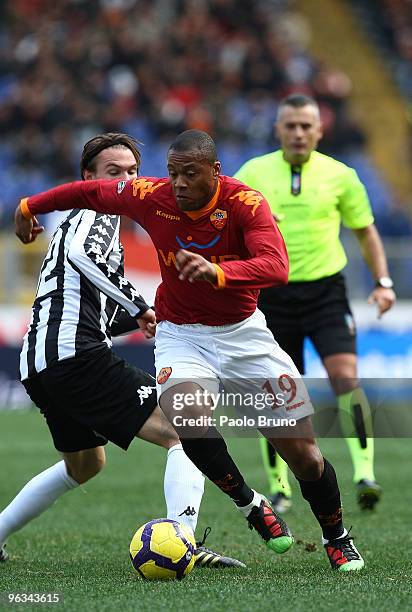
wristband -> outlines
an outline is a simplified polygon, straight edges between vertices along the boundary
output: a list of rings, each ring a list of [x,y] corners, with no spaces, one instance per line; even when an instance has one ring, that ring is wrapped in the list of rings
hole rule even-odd
[[[223,269],[217,264],[213,264],[217,273],[216,282],[217,283],[212,286],[216,289],[222,289],[226,286],[225,275]]]
[[[28,220],[33,218],[33,216],[29,209],[28,204],[28,197],[21,199],[20,204],[20,209],[23,216]]]

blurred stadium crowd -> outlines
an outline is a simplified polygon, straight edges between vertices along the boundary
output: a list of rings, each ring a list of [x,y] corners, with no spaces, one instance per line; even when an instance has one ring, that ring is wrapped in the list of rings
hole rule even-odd
[[[408,224],[387,214],[391,201],[391,194],[363,154],[364,134],[347,106],[352,85],[348,76],[334,67],[314,60],[306,50],[311,34],[309,23],[298,13],[294,0],[92,0],[4,0],[0,5],[0,177],[2,187],[0,198],[0,228],[11,224],[10,214],[20,197],[78,177],[78,160],[81,147],[87,139],[102,131],[126,131],[145,143],[143,154],[143,174],[165,175],[165,146],[179,131],[189,128],[205,129],[216,138],[225,174],[233,174],[246,159],[275,147],[272,130],[278,99],[296,90],[314,95],[320,104],[325,131],[320,150],[355,166],[369,190],[381,232],[388,235],[407,233]]]
[[[401,90],[408,99],[411,105],[411,121],[412,119],[412,0],[352,0],[354,8],[364,23],[370,35],[378,45],[390,64],[392,72]]]
[[[56,182],[76,177],[79,150],[85,140],[101,131],[118,130],[133,134],[147,146],[145,173],[164,173],[164,148],[157,149],[159,141],[165,142],[181,130],[193,127],[210,131],[219,143],[225,143],[229,150],[225,173],[234,172],[244,159],[273,146],[272,127],[278,99],[296,89],[315,95],[320,103],[325,130],[322,151],[338,155],[361,147],[364,139],[362,131],[348,111],[347,98],[351,90],[351,83],[347,75],[333,68],[315,62],[305,50],[311,32],[304,19],[290,8],[294,4],[287,0],[79,0],[7,0],[0,4],[0,162],[4,172],[13,177],[1,194],[3,211],[13,205],[23,182],[23,193],[38,191]]]
[[[325,134],[319,150],[335,156],[356,168],[370,195],[379,229],[383,236],[399,297],[412,299],[410,234],[412,225],[368,157],[364,132],[351,110],[352,83],[348,75],[335,67],[333,55],[325,65],[310,55],[311,25],[298,10],[303,0],[1,0],[0,7],[0,213],[0,306],[1,312],[0,345],[19,345],[26,325],[27,307],[21,306],[18,316],[16,304],[31,303],[45,242],[38,241],[30,251],[23,250],[10,231],[13,211],[20,197],[41,191],[58,183],[79,178],[78,162],[84,142],[98,133],[111,130],[128,132],[144,143],[142,173],[164,176],[166,147],[179,131],[189,128],[207,129],[216,139],[224,173],[233,174],[246,159],[276,148],[272,128],[280,98],[296,90],[316,96],[320,105]],[[398,81],[399,88],[412,102],[411,0],[341,0],[351,5],[366,32],[380,47]],[[371,282],[356,244],[346,243],[350,261],[346,272],[353,297],[364,300]],[[151,282],[154,277],[150,249],[144,234],[132,234],[126,250]],[[401,350],[400,336],[383,344],[378,363],[373,352],[370,371],[391,371],[385,354]],[[402,356],[393,355],[394,368],[405,361],[411,338],[403,335]],[[361,340],[366,352],[375,350],[378,341],[374,336],[369,344]],[[3,346],[3,366],[13,363]],[[406,317],[395,315],[404,332]],[[147,289],[139,275],[139,286],[147,296]]]

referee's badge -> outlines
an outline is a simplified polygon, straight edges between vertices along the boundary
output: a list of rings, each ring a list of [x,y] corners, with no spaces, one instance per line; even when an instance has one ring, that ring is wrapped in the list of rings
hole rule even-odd
[[[225,227],[227,220],[227,211],[220,209],[216,209],[210,216],[210,220],[212,224],[216,229],[221,230]]]
[[[163,369],[162,367],[157,377],[157,383],[160,384],[164,384],[169,378],[172,372],[172,368],[170,367],[164,367]]]

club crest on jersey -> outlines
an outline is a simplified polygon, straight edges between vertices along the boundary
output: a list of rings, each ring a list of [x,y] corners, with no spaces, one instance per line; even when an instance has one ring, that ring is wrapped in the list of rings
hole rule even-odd
[[[126,185],[126,181],[124,180],[120,181],[119,181],[117,185],[117,193],[120,195],[124,189],[125,185]]]
[[[172,368],[170,367],[165,367],[160,370],[160,371],[157,377],[157,380],[158,384],[164,384],[169,378],[172,372]]]
[[[212,224],[216,229],[221,230],[225,227],[227,220],[227,211],[220,209],[216,209],[210,216],[210,220]]]

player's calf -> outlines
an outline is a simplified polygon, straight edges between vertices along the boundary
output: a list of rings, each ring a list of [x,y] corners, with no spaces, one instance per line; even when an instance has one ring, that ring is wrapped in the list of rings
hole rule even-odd
[[[285,522],[276,515],[267,500],[248,486],[228,452],[227,447],[223,439],[215,428],[211,427],[208,432],[208,437],[197,439],[182,439],[182,445],[187,455],[199,469],[227,495],[232,499],[251,527],[255,529],[266,543],[268,547],[278,553],[286,552],[293,545],[293,538]]]
[[[340,494],[335,472],[333,466],[324,458],[324,468],[321,478],[315,481],[299,481],[303,497],[308,501],[315,516],[321,526],[324,546],[330,562],[333,569],[343,572],[358,570],[364,566],[364,561],[354,545],[353,541],[344,527],[343,522]]]

